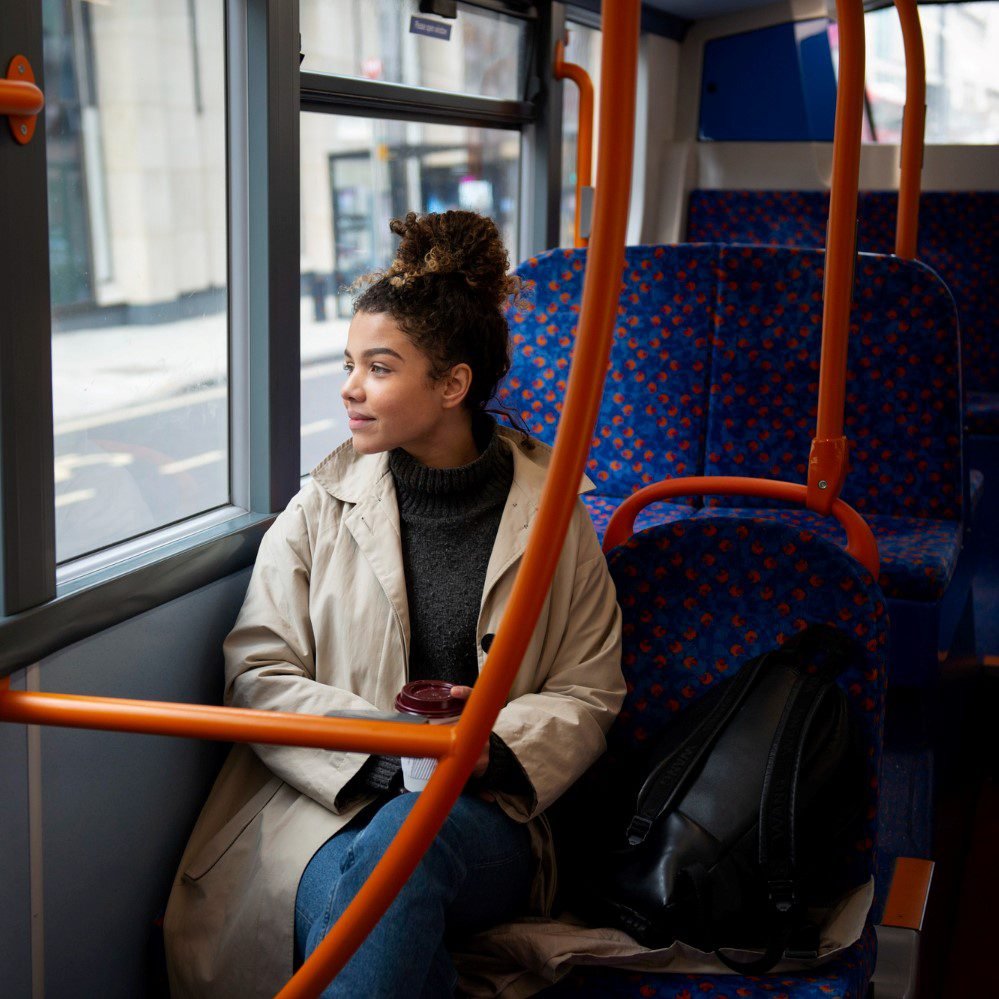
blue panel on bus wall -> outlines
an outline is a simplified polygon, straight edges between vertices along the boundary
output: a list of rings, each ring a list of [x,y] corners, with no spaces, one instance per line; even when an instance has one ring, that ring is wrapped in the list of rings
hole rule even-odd
[[[703,140],[730,141],[832,141],[835,100],[835,83],[824,18],[796,24],[788,23],[713,40],[705,45],[702,79],[699,137]]]

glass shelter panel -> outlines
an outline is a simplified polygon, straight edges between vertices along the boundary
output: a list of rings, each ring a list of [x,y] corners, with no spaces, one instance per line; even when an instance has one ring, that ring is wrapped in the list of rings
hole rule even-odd
[[[499,13],[459,4],[455,20],[420,13],[418,0],[301,0],[302,72],[322,73],[422,87],[440,91],[514,100],[524,99],[527,30],[523,21]]]
[[[312,113],[301,114],[301,328],[302,332],[301,465],[303,475],[350,434],[339,392],[344,379],[343,356],[354,295],[349,286],[361,276],[390,264],[397,240],[388,229],[389,219],[411,212],[438,212],[457,208],[473,210],[494,218],[511,253],[516,249],[520,145],[520,132]]]
[[[49,0],[43,4],[52,314],[57,560],[64,562],[229,502],[228,445],[227,205],[224,3],[171,0],[154,4],[102,4]]]

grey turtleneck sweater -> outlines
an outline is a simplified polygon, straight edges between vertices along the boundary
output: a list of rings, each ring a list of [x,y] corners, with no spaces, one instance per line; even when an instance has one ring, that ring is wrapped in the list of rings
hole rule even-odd
[[[401,448],[389,453],[389,467],[395,483],[401,523],[402,547],[410,621],[409,680],[436,679],[472,687],[478,676],[477,623],[488,564],[513,475],[513,456],[496,431],[492,418],[477,418],[473,428],[480,456],[468,465],[440,470],[421,464]],[[490,763],[481,785],[498,790],[529,791],[529,782],[512,753],[495,734],[490,738]],[[384,791],[398,786],[399,758],[373,756],[355,778],[371,791]]]
[[[400,448],[390,453],[389,466],[394,479],[401,521],[402,546],[410,621],[409,680],[436,679],[472,687],[478,675],[476,631],[487,567],[512,479],[512,456],[490,422],[478,432],[479,459],[458,468],[434,469],[421,464]]]

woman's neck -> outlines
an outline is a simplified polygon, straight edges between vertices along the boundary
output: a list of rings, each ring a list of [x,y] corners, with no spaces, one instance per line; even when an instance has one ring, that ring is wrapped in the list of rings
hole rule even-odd
[[[441,469],[462,467],[474,461],[481,455],[473,432],[472,415],[466,411],[455,414],[455,419],[443,427],[433,440],[426,442],[418,448],[406,451],[413,459],[429,468]]]

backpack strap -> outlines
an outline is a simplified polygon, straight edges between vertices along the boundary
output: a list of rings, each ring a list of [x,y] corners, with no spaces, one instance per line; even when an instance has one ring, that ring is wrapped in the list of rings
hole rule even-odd
[[[801,767],[810,732],[829,686],[845,666],[856,660],[857,650],[852,640],[836,629],[823,625],[813,625],[784,645],[782,651],[794,655],[799,673],[790,692],[771,745],[762,789],[758,833],[758,862],[766,878],[773,922],[765,954],[750,962],[735,961],[716,951],[716,955],[731,969],[744,974],[758,974],[768,972],[783,956],[794,929],[794,911],[798,903],[795,848],[797,797]]]
[[[655,767],[644,783],[639,794],[636,812],[628,825],[627,834],[629,846],[636,846],[643,842],[659,817],[670,808],[675,800],[684,790],[732,717],[745,700],[768,658],[776,653],[768,653],[753,662],[749,663],[734,676],[713,708],[672,754]]]

